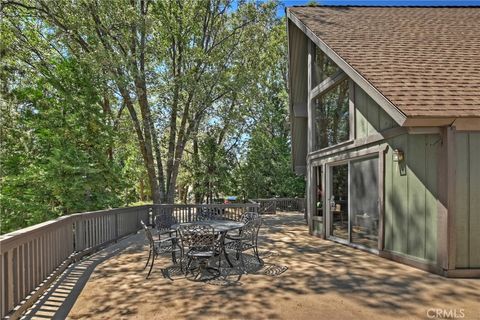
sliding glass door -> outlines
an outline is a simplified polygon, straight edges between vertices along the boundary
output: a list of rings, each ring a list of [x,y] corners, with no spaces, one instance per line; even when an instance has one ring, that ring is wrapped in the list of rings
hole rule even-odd
[[[331,175],[330,182],[329,208],[330,218],[330,235],[338,238],[347,240],[349,239],[348,228],[349,223],[348,204],[348,163],[332,166],[330,171]]]
[[[378,157],[368,157],[348,161],[338,164],[330,165],[328,171],[329,175],[328,180],[328,202],[329,236],[349,242],[367,247],[376,249],[378,245],[379,201],[379,194]]]
[[[379,207],[378,176],[378,157],[366,158],[350,162],[350,177],[351,185],[350,189],[351,227],[351,239],[353,243],[360,244],[372,248],[377,248],[378,240]]]

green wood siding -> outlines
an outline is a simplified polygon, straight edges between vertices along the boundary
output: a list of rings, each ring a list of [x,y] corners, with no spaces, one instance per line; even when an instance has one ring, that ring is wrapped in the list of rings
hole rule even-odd
[[[432,262],[436,261],[437,229],[437,151],[440,140],[439,135],[409,135],[405,134],[387,141],[390,147],[386,155],[385,172],[385,249]],[[393,162],[393,150],[397,148],[404,151],[406,160],[402,163]]]
[[[480,133],[476,132],[456,132],[456,153],[455,176],[455,223],[456,245],[456,268],[480,268]]]
[[[362,138],[379,132],[397,126],[393,119],[369,96],[357,85],[355,85],[354,90],[355,102],[354,100],[355,110],[355,129],[356,138]]]
[[[425,254],[424,258],[429,261],[436,261],[437,255],[437,230],[438,208],[437,202],[438,198],[438,184],[437,180],[438,174],[438,169],[437,164],[440,145],[441,141],[439,135],[426,135],[425,170],[426,170],[425,183]]]
[[[411,257],[421,261],[435,263],[437,258],[437,201],[438,197],[437,182],[438,173],[437,168],[439,149],[441,142],[440,134],[404,134],[375,144],[387,143],[389,147],[385,159],[385,178],[384,182],[385,194],[384,208],[385,250]],[[360,88],[356,84],[354,88],[355,120],[355,139],[361,139],[398,126],[393,119]],[[393,150],[397,148],[403,150],[406,158],[404,162],[393,162]],[[354,149],[359,150],[374,146],[371,144]],[[317,229],[318,225],[314,222],[313,229]]]

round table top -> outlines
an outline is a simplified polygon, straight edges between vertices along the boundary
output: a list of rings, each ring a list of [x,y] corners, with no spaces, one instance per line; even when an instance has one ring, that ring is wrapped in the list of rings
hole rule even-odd
[[[185,226],[194,224],[205,225],[209,225],[213,227],[215,231],[220,232],[226,232],[232,230],[239,229],[245,226],[245,224],[241,222],[226,220],[209,220],[205,221],[200,221],[185,223],[179,223],[172,225],[171,229],[177,229],[181,226]]]

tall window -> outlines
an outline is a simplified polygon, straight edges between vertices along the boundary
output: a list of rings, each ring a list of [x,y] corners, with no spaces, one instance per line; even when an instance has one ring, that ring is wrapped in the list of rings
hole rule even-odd
[[[348,79],[345,79],[333,87],[322,93],[314,99],[315,127],[315,150],[317,150],[338,144],[348,140],[350,135],[349,114],[349,86]]]
[[[313,79],[313,85],[316,86],[329,77],[333,76],[337,72],[341,69],[318,48],[314,46],[314,58]]]

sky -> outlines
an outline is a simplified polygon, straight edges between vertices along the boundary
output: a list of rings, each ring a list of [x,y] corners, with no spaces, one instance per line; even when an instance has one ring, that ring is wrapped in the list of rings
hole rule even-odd
[[[317,1],[318,3],[324,5],[384,5],[393,5],[406,6],[406,5],[413,6],[415,5],[422,6],[480,6],[480,0],[321,0]],[[308,0],[283,0],[283,4],[286,6],[303,5],[309,2]],[[279,16],[284,16],[284,10],[282,9],[278,11]]]

